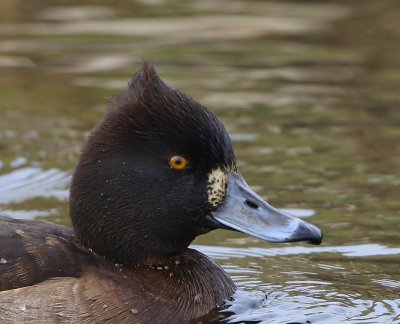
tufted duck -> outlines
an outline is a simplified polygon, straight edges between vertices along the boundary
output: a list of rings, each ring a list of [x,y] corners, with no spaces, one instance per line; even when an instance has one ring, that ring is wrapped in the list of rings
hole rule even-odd
[[[235,285],[221,267],[205,255],[188,247],[195,237],[218,228],[239,231],[270,242],[285,242],[304,241],[319,244],[322,238],[321,231],[317,227],[275,209],[251,190],[237,169],[231,141],[223,125],[212,112],[189,97],[165,84],[157,75],[151,64],[145,63],[133,77],[127,90],[112,100],[111,105],[104,118],[88,137],[73,176],[70,194],[70,214],[74,229],[46,222],[13,220],[4,216],[0,218],[0,269],[0,316],[2,322],[21,323],[30,321],[44,323],[185,323],[201,317],[225,302],[234,293]]]

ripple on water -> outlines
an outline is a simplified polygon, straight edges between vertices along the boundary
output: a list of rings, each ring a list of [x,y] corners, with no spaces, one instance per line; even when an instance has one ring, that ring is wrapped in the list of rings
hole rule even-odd
[[[91,19],[96,19],[109,18],[114,16],[115,12],[113,8],[102,6],[95,6],[64,6],[52,7],[44,9],[38,16],[39,19],[50,21],[70,21],[74,22],[79,21],[85,21]]]
[[[250,247],[246,248],[215,246],[195,245],[191,246],[215,259],[226,260],[232,258],[246,258],[244,257],[261,258],[275,256],[283,256],[320,253],[338,253],[347,257],[363,257],[370,256],[393,255],[400,254],[400,248],[394,248],[379,244],[358,244],[360,245],[338,246],[310,247],[304,246],[294,246],[279,248],[268,248]]]
[[[387,299],[377,302],[367,299],[359,298],[359,294],[345,294],[335,291],[333,287],[325,288],[328,283],[315,281],[298,282],[286,283],[285,287],[265,287],[265,293],[261,292],[238,290],[235,294],[233,300],[227,303],[228,308],[225,312],[228,316],[227,323],[247,323],[251,322],[258,323],[343,323],[399,323],[399,315],[400,299],[391,300]]]
[[[70,178],[70,173],[55,169],[43,170],[37,167],[25,167],[0,176],[0,204],[18,203],[30,199],[42,197],[47,198],[56,198],[62,200],[66,200],[68,197],[68,192],[65,188],[69,184]]]
[[[44,210],[10,210],[4,208],[8,204],[17,204],[29,200],[37,198],[51,198],[63,201],[68,200],[68,190],[66,189],[70,181],[70,173],[56,169],[44,170],[38,167],[27,167],[18,169],[6,174],[0,175],[0,211],[5,214],[14,218],[27,219],[31,219],[42,216],[57,215],[56,209]]]
[[[32,67],[36,65],[28,58],[26,57],[18,57],[4,56],[0,56],[0,68],[4,68],[19,67]]]
[[[12,218],[17,219],[21,219],[30,220],[34,219],[38,217],[57,216],[58,214],[58,210],[54,208],[47,210],[15,210],[1,209],[0,207],[0,212]]]
[[[253,288],[257,290],[259,286],[263,284],[261,280],[259,279],[259,275],[262,274],[259,267],[255,268],[250,266],[242,267],[238,265],[232,264],[224,264],[224,269],[232,278],[237,286],[237,287],[245,289],[246,288]]]
[[[361,269],[354,268],[354,263],[357,259],[363,261],[367,257],[374,257],[382,255],[395,255],[400,254],[400,248],[392,248],[378,244],[361,244],[349,246],[311,247],[301,246],[295,246],[280,248],[257,248],[253,247],[241,248],[206,246],[195,246],[201,251],[217,259],[223,259],[225,263],[224,268],[234,280],[239,289],[232,300],[228,302],[225,314],[227,323],[312,323],[400,323],[400,298],[397,298],[396,290],[400,289],[400,282],[389,278],[373,279],[378,274],[366,272],[362,273]],[[283,257],[285,266],[288,260],[284,257],[313,253],[322,253],[341,254],[352,263],[340,263],[340,258],[328,258],[334,264],[321,263],[311,268],[306,263],[303,271],[284,268],[276,266],[279,262],[271,266],[262,265],[266,257]],[[391,293],[380,299],[376,294],[380,290],[372,290],[371,283],[389,288]],[[234,259],[249,258],[253,260],[251,264],[247,263],[243,266],[237,266],[243,262]],[[349,280],[355,282],[352,290],[346,289]],[[342,277],[351,272],[354,279]],[[300,257],[295,261],[300,266],[302,262]],[[363,267],[362,261],[359,266]],[[318,269],[323,270],[320,274]]]

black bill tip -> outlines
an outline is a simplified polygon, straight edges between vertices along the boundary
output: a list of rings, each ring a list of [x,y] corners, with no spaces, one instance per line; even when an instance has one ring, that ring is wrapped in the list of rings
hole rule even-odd
[[[304,241],[311,244],[316,245],[320,245],[322,241],[323,237],[323,234],[321,230],[317,227],[311,224],[303,222],[299,223],[298,227],[293,234],[288,240],[288,242],[295,242]]]

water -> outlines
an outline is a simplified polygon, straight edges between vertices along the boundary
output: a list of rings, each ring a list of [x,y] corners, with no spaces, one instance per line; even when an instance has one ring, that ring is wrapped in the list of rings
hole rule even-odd
[[[198,238],[193,245],[218,261],[234,279],[239,288],[229,309],[227,322],[305,323],[400,323],[400,274],[398,270],[400,247],[399,225],[400,205],[398,194],[400,187],[400,117],[398,113],[400,80],[399,2],[386,0],[340,1],[170,1],[164,0],[116,1],[111,4],[101,0],[91,1],[88,7],[76,2],[33,1],[0,1],[0,208],[13,217],[46,219],[68,225],[67,192],[70,175],[76,161],[82,141],[104,112],[108,97],[125,88],[132,73],[144,58],[154,61],[161,76],[169,83],[209,106],[220,117],[231,133],[241,171],[252,187],[275,206],[285,208],[322,228],[324,232],[324,243],[317,247],[300,244],[272,245],[240,234],[220,230]]]

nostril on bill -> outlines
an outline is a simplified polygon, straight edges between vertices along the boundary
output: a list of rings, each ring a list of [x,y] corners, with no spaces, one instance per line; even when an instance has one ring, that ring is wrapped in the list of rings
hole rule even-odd
[[[258,209],[259,206],[255,203],[249,200],[245,200],[245,204],[251,208],[256,209]]]

